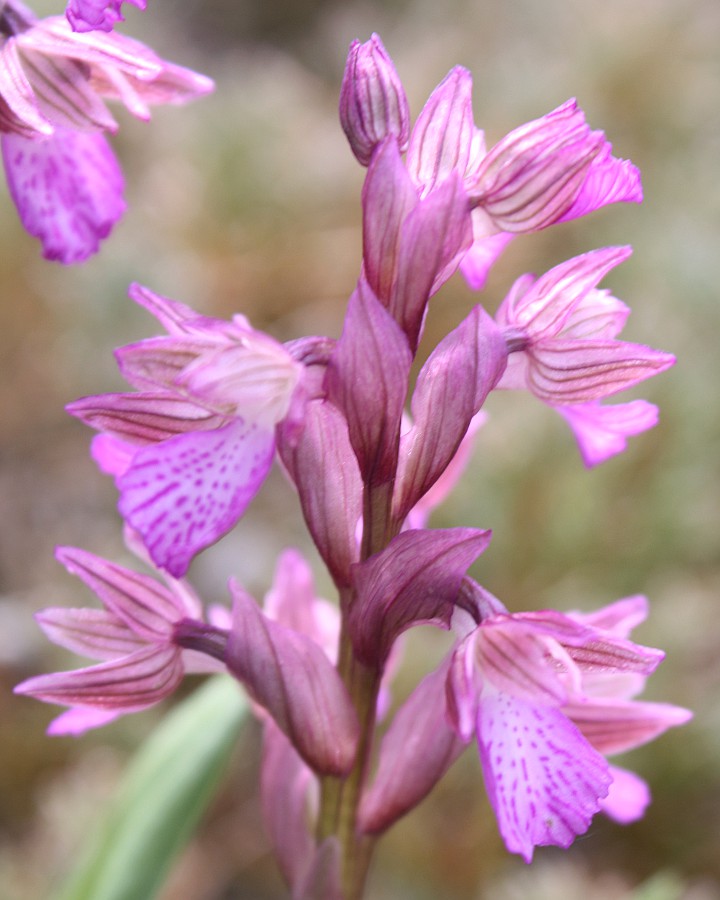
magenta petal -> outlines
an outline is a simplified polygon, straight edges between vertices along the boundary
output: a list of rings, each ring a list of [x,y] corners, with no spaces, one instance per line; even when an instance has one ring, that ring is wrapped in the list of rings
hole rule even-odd
[[[460,266],[461,273],[472,290],[480,290],[484,287],[491,268],[507,246],[515,238],[511,233],[500,232],[500,233],[474,239],[472,244],[463,257]]]
[[[302,757],[317,773],[344,775],[351,769],[355,757],[359,726],[355,710],[343,682],[321,647],[308,637],[274,622],[263,615],[256,603],[235,584],[230,583],[234,599],[233,623],[227,642],[226,663],[231,673],[241,680],[255,701],[265,707]]]
[[[95,436],[91,442],[91,456],[102,473],[116,477],[125,473],[130,466],[137,450],[137,446],[121,440],[109,434],[100,434]]]
[[[63,736],[67,735],[78,736],[90,729],[105,726],[130,710],[116,710],[96,709],[88,707],[77,706],[69,709],[62,713],[53,720],[48,727],[47,734],[51,736]]]
[[[627,403],[603,406],[596,402],[566,406],[555,407],[570,425],[578,445],[585,466],[591,468],[626,450],[628,437],[644,432],[657,424],[659,413],[657,406],[642,400],[635,400]]]
[[[66,16],[75,32],[86,32],[94,30],[111,31],[116,23],[124,20],[121,10],[122,0],[69,0],[66,10]],[[125,0],[140,9],[146,9],[146,0]]]
[[[417,805],[432,789],[464,749],[466,745],[448,724],[446,708],[446,691],[447,665],[444,664],[423,679],[396,713],[382,741],[377,771],[371,785],[363,797],[359,813],[359,830],[369,833],[378,833],[385,830],[398,819]]]
[[[397,323],[377,299],[368,284],[362,280],[350,298],[342,335],[332,354],[327,375],[328,398],[344,413],[348,425],[349,435],[364,482],[373,485],[385,484],[393,479],[396,470],[401,420],[407,392],[412,357],[406,336]]]
[[[621,824],[629,824],[642,818],[651,800],[650,791],[646,782],[634,773],[610,764],[609,770],[613,778],[608,795],[601,800],[601,811],[606,815]]]
[[[509,851],[521,854],[527,863],[531,861],[535,846],[554,845],[567,848],[576,836],[586,831],[594,814],[600,810],[600,800],[607,795],[611,779],[606,761],[583,737],[574,725],[555,707],[540,706],[503,693],[488,692],[481,697],[477,723],[479,748],[488,795],[496,815],[501,834]]]
[[[47,702],[76,706],[86,706],[104,709],[139,709],[153,704],[170,695],[180,683],[184,674],[179,652],[176,648],[149,646],[130,655],[82,669],[33,677],[16,686],[15,693],[30,695]]]
[[[58,128],[52,136],[40,141],[31,141],[18,135],[6,134],[1,137],[9,190],[18,210],[22,223],[28,232],[42,241],[44,258],[61,261],[66,264],[80,262],[97,252],[101,240],[106,237],[125,210],[122,173],[106,140],[101,134],[77,132]]]
[[[353,568],[357,596],[350,610],[348,622],[350,634],[357,657],[366,665],[381,667],[387,658],[393,643],[400,633],[414,625],[431,623],[444,628],[448,627],[463,576],[468,567],[488,547],[491,532],[467,528],[405,531],[393,538],[385,549]]]
[[[274,456],[274,433],[251,422],[235,421],[222,428],[182,434],[161,443],[141,448],[135,455],[129,470],[117,480],[121,495],[119,509],[130,525],[139,532],[155,564],[180,578],[187,570],[194,556],[226,533],[239,519],[265,479]]]

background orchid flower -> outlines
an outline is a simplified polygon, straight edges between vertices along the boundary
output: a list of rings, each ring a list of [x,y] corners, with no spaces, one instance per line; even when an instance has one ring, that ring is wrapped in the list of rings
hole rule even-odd
[[[73,29],[78,32],[84,32],[96,30],[111,31],[116,23],[124,20],[121,10],[122,3],[127,2],[142,10],[146,10],[146,0],[69,0],[66,10],[66,16]]]
[[[272,464],[275,450],[275,425],[286,417],[302,368],[284,347],[270,337],[252,329],[245,318],[237,315],[231,323],[199,316],[189,308],[136,285],[131,288],[131,297],[154,313],[171,334],[127,346],[116,351],[122,373],[140,392],[90,396],[68,405],[69,412],[105,433],[95,440],[94,455],[103,470],[115,476],[120,493],[119,509],[129,524],[139,532],[155,564],[177,577],[185,573],[194,555],[223,535],[236,523],[260,487]]]
[[[116,132],[118,125],[105,105],[104,98],[119,99],[136,118],[149,119],[151,104],[180,104],[209,92],[214,87],[211,79],[159,58],[149,47],[120,34],[76,34],[63,16],[38,19],[16,0],[9,0],[0,11],[0,126],[4,164],[11,194],[25,229],[42,241],[44,257],[70,264],[92,256],[124,211],[123,178],[115,158],[102,132]]]
[[[50,725],[51,734],[78,733],[105,723],[120,715],[141,710],[158,702],[174,692],[186,672],[210,672],[222,668],[212,659],[183,649],[174,641],[174,629],[177,623],[186,619],[201,620],[202,606],[188,585],[167,578],[164,585],[148,575],[136,572],[79,549],[66,547],[57,549],[57,558],[68,571],[82,579],[102,601],[103,609],[51,607],[38,613],[37,621],[52,641],[77,653],[102,661],[97,665],[71,671],[33,677],[18,685],[14,692],[72,707]]]
[[[627,623],[637,621],[637,609],[621,601],[596,615],[595,622],[616,619],[612,627],[593,627],[591,617],[576,617],[549,610],[515,614],[493,611],[457,645],[448,679],[451,717],[459,735],[466,740],[477,738],[487,791],[507,848],[531,861],[534,847],[549,844],[566,847],[587,829],[593,816],[605,806],[609,812],[622,809],[630,820],[630,809],[641,792],[622,797],[629,781],[621,781],[621,795],[608,801],[614,774],[603,755],[633,748],[692,717],[689,711],[664,704],[642,703],[627,699],[627,693],[634,694],[663,658],[663,652],[635,644],[623,636],[626,630],[612,613],[620,607]]]

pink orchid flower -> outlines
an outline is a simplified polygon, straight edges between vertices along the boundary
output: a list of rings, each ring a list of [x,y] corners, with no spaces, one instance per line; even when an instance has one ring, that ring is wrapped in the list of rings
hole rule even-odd
[[[4,163],[10,192],[26,230],[42,241],[44,257],[66,263],[80,262],[93,255],[125,210],[121,170],[102,132],[115,132],[118,127],[103,98],[119,99],[136,118],[149,119],[151,104],[180,104],[211,91],[214,83],[204,76],[161,59],[147,46],[120,34],[80,34],[73,32],[64,16],[39,19],[16,0],[8,0],[0,12],[0,128]]]
[[[275,425],[286,417],[303,368],[280,343],[253,329],[242,315],[228,322],[202,317],[187,307],[134,284],[130,296],[150,310],[168,330],[169,335],[145,340],[116,351],[122,373],[140,391],[87,397],[67,406],[70,413],[103,432],[94,442],[93,453],[102,470],[115,476],[120,493],[120,510],[128,523],[140,534],[155,565],[178,577],[185,573],[194,555],[220,538],[237,522],[265,479],[275,455]]]

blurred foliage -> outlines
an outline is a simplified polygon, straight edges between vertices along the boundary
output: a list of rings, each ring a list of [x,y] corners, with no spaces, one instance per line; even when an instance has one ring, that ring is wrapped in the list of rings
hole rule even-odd
[[[493,272],[481,301],[493,310],[518,274],[546,269],[571,255],[611,243],[632,243],[636,254],[605,282],[634,309],[624,336],[675,352],[679,366],[644,386],[640,394],[661,405],[661,425],[632,441],[627,454],[587,473],[562,420],[526,396],[493,396],[468,480],[443,508],[436,523],[493,527],[493,542],[473,573],[511,608],[592,608],[628,593],[647,592],[653,612],[637,639],[667,650],[668,658],[650,684],[650,697],[693,707],[696,721],[627,758],[651,784],[655,799],[643,821],[623,829],[600,817],[570,851],[541,850],[532,869],[505,853],[485,801],[477,758],[468,750],[428,801],[387,835],[374,870],[370,897],[463,900],[619,897],[631,900],[709,900],[720,895],[720,710],[717,701],[720,672],[720,404],[717,342],[720,331],[720,178],[720,6],[715,0],[578,2],[381,0],[152,0],[147,14],[129,10],[124,31],[217,79],[217,94],[186,109],[160,109],[148,125],[118,114],[122,129],[113,142],[126,170],[129,211],[96,260],[70,271],[41,260],[37,244],[22,231],[7,194],[1,200],[0,321],[0,681],[0,892],[10,900],[39,900],[74,857],[120,777],[124,760],[162,716],[162,709],[132,717],[78,741],[44,737],[51,710],[9,692],[22,677],[71,665],[65,652],[48,646],[30,619],[33,611],[50,603],[85,604],[90,596],[53,561],[54,544],[74,544],[125,561],[113,487],[87,459],[88,433],[61,409],[75,396],[120,388],[111,348],[156,332],[156,324],[126,299],[127,284],[134,279],[216,316],[241,311],[281,339],[308,333],[336,334],[360,262],[360,171],[337,124],[336,102],[349,40],[379,31],[406,84],[414,114],[451,65],[462,63],[474,73],[476,118],[491,144],[510,129],[576,95],[593,127],[605,129],[618,155],[632,158],[643,171],[646,202],[640,207],[614,207],[513,243]],[[262,836],[256,794],[257,732],[245,732],[231,777],[162,895],[162,900],[257,900],[284,896]],[[290,542],[310,550],[283,480],[276,473],[235,533],[194,563],[193,579],[208,600],[222,600],[230,573],[261,597],[279,549]],[[476,298],[457,278],[433,301],[427,332],[436,336],[458,322]],[[399,695],[441,651],[443,636],[422,631],[409,642]],[[37,10],[57,13],[63,4],[44,0]]]

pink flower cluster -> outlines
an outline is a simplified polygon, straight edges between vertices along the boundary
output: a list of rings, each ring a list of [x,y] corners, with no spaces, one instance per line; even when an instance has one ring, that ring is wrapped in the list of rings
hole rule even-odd
[[[664,654],[628,639],[648,610],[644,597],[628,597],[590,615],[551,611],[513,613],[465,573],[490,544],[491,532],[481,528],[426,528],[427,515],[461,477],[487,396],[500,388],[526,389],[568,419],[588,466],[623,450],[627,437],[654,425],[657,410],[643,400],[606,407],[602,401],[673,365],[671,355],[617,338],[629,310],[598,283],[630,253],[623,246],[595,250],[515,282],[493,319],[479,303],[429,353],[411,379],[430,299],[457,270],[476,288],[508,240],[618,201],[640,201],[640,178],[632,163],[614,158],[602,132],[591,131],[574,100],[507,135],[489,150],[471,115],[471,74],[458,66],[437,86],[412,128],[403,86],[378,36],[351,46],[341,92],[340,120],[357,160],[368,169],[363,190],[363,260],[339,339],[307,337],[281,345],[238,314],[229,323],[202,316],[186,306],[135,285],[130,294],[156,317],[167,333],[117,350],[117,361],[133,391],[82,398],[69,411],[99,431],[92,450],[102,469],[115,477],[132,545],[141,556],[147,551],[163,583],[77,550],[61,550],[59,559],[99,595],[102,611],[49,609],[38,618],[52,640],[102,661],[95,667],[29,679],[16,690],[71,707],[53,730],[74,731],[152,704],[173,691],[186,671],[223,667],[245,686],[266,726],[262,790],[267,828],[294,896],[317,896],[321,878],[342,881],[343,842],[381,833],[427,794],[466,745],[476,740],[488,794],[507,848],[530,860],[537,845],[568,846],[600,810],[624,823],[641,816],[650,796],[644,782],[604,758],[642,744],[690,717],[679,707],[635,700]],[[262,610],[237,582],[231,582],[232,614],[215,612],[209,619],[183,578],[196,554],[226,534],[244,513],[276,458],[294,485],[310,534],[338,590],[339,607],[317,598],[308,565],[294,550],[284,553]],[[420,682],[373,743],[374,726],[387,712],[388,692],[406,631],[423,623],[454,631],[456,642],[444,662]],[[316,790],[320,779],[337,778],[345,809],[352,809],[350,837],[332,828],[339,820]]]

